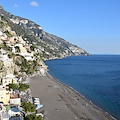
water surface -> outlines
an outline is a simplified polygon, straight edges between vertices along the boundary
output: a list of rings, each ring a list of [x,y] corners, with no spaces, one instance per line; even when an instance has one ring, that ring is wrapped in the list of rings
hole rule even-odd
[[[49,72],[50,74],[61,82],[69,86],[70,86],[76,90],[81,94],[87,98],[89,100],[90,100],[96,105],[100,107],[104,110],[110,113],[110,114],[118,119],[120,119],[120,55],[96,55],[92,56],[78,56],[68,57],[64,59],[52,60],[44,62],[49,66],[50,71]]]

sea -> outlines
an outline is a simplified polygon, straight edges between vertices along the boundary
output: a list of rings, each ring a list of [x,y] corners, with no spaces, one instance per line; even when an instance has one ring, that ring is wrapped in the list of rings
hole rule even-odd
[[[52,76],[61,82],[73,88],[87,99],[97,106],[117,119],[120,120],[120,55],[94,55],[92,56],[75,56],[69,57],[62,59],[50,60],[45,62],[48,66],[50,71],[49,72]]]

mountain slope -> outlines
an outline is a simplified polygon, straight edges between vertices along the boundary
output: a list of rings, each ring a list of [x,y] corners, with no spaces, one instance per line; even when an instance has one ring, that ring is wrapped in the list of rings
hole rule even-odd
[[[22,35],[24,39],[26,39],[30,44],[34,44],[35,45],[39,48],[40,52],[44,59],[50,59],[63,58],[67,56],[78,55],[91,55],[85,51],[77,46],[70,43],[61,38],[54,35],[48,33],[42,30],[41,26],[27,19],[21,17],[15,16],[8,12],[4,10],[2,6],[0,6],[0,14],[3,14],[9,22],[12,29],[12,30],[17,31],[15,32],[19,35]]]

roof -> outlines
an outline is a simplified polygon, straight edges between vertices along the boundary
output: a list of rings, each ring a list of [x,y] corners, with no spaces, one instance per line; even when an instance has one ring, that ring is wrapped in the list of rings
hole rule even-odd
[[[12,117],[8,120],[22,120],[22,117],[20,116],[10,116]]]
[[[10,109],[14,112],[20,112],[18,108],[16,107]]]

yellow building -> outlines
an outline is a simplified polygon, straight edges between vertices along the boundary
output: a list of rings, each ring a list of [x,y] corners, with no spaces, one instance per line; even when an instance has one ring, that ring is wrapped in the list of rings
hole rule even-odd
[[[0,102],[3,102],[4,105],[14,104],[15,105],[21,105],[21,99],[18,94],[12,94],[10,91],[6,90],[7,89],[3,86],[0,86]]]
[[[10,101],[10,92],[6,90],[6,88],[2,86],[0,86],[0,102],[2,102],[6,105],[8,105]]]
[[[3,77],[1,81],[2,85],[5,86],[10,84],[11,83],[17,84],[17,80],[19,80],[13,76],[15,75],[10,74],[8,75],[5,76],[7,77]]]

